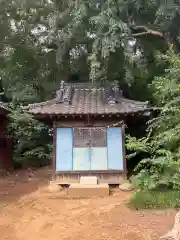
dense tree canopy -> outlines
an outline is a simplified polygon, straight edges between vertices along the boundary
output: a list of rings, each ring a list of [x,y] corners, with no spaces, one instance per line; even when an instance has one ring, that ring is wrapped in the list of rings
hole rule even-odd
[[[147,82],[151,81],[155,73],[161,72],[161,67],[157,69],[154,63],[154,58],[157,51],[166,51],[167,45],[172,43],[177,50],[179,49],[179,9],[177,1],[141,0],[70,0],[66,1],[62,0],[51,1],[45,0],[34,0],[30,1],[14,0],[9,1],[1,0],[0,4],[1,14],[1,60],[2,62],[1,75],[3,87],[7,95],[11,97],[16,98],[15,94],[11,94],[15,89],[19,98],[19,91],[27,99],[32,97],[35,94],[38,100],[48,97],[50,93],[54,89],[60,78],[67,80],[75,73],[80,80],[91,80],[96,82],[119,80],[127,92],[133,97],[139,96],[139,92],[134,85],[138,84],[138,88],[147,86]],[[9,83],[13,80],[13,84]]]
[[[38,124],[31,120],[21,111],[20,107],[29,103],[42,101],[50,99],[62,79],[68,81],[91,81],[96,84],[101,84],[102,82],[118,80],[126,96],[138,100],[149,100],[156,106],[163,107],[159,116],[153,123],[162,127],[158,129],[158,147],[162,139],[167,139],[168,133],[172,127],[178,127],[176,115],[167,111],[169,104],[174,104],[177,108],[179,104],[177,99],[173,96],[180,94],[170,95],[168,87],[172,84],[177,90],[179,85],[176,65],[179,61],[180,41],[180,10],[179,1],[173,0],[46,0],[0,0],[0,91],[5,93],[1,96],[2,100],[8,101],[12,107],[11,121],[12,125],[10,130],[18,133],[14,135],[19,139],[15,146],[16,158],[31,155],[42,157],[43,151],[47,157],[48,149],[43,150],[43,146],[49,146],[49,133],[46,127]],[[173,56],[156,61],[156,56],[164,56],[170,45],[174,52]],[[45,142],[40,141],[41,135],[46,133]],[[171,117],[174,125],[170,126],[168,122]],[[169,139],[173,146],[175,139]],[[30,139],[35,144],[29,146]],[[167,149],[171,152],[178,150]],[[173,105],[171,105],[171,109],[175,110]],[[26,127],[22,127],[23,121]],[[164,75],[165,70],[169,72]],[[173,129],[178,133],[178,129]],[[144,146],[141,141],[140,146]]]

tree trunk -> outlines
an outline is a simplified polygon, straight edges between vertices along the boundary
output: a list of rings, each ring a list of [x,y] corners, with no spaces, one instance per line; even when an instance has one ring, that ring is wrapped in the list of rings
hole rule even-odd
[[[170,231],[165,235],[161,237],[160,236],[160,240],[180,240],[180,212],[178,212],[175,217],[175,222],[173,227],[171,231]]]

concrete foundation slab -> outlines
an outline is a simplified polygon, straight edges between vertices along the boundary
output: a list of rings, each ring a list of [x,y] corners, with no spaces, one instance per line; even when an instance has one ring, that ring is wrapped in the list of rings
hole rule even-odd
[[[92,185],[76,184],[72,184],[67,190],[67,196],[70,197],[96,197],[94,196],[100,197],[109,196],[109,185],[107,184]]]

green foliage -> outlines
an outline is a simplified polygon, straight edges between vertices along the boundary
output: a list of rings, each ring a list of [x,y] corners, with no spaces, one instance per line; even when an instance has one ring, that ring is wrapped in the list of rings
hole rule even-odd
[[[51,158],[52,146],[51,142],[52,138],[47,126],[35,120],[31,116],[24,112],[20,106],[15,106],[17,107],[12,106],[12,113],[9,115],[10,119],[9,135],[13,136],[14,144],[14,156],[15,164],[20,163],[17,165],[26,166],[24,165],[31,166],[41,166],[49,163]]]
[[[180,165],[179,161],[176,161],[170,153],[166,156],[163,155],[157,156],[153,159],[146,159],[142,160],[136,169],[136,171],[139,171],[137,175],[133,177],[133,180],[136,187],[142,189],[148,189],[150,190],[164,187],[167,188],[180,189],[179,176],[180,178]]]
[[[136,139],[136,137],[133,137],[129,135],[126,135],[126,147],[130,153],[127,155],[127,159],[130,159],[134,157],[140,153],[150,153],[152,149],[151,150],[151,145],[148,141],[148,139],[144,137],[139,140]]]
[[[132,197],[128,203],[128,206],[137,210],[146,209],[160,209],[179,208],[180,206],[180,191],[173,191],[167,190],[169,191],[145,191],[135,192]]]
[[[39,1],[34,0],[28,1],[22,1],[17,0],[13,1],[0,1],[0,9],[4,11],[0,16],[1,20],[0,29],[1,33],[0,46],[1,50],[0,59],[1,63],[0,68],[0,87],[5,95],[4,99],[8,101],[11,112],[10,116],[10,124],[8,127],[9,135],[13,136],[14,148],[14,164],[17,166],[23,165],[40,166],[49,163],[51,157],[52,147],[51,145],[52,137],[49,133],[48,127],[43,124],[36,121],[29,115],[22,110],[21,106],[31,103],[44,101],[52,97],[52,93],[56,87],[56,80],[59,81],[56,77],[58,70],[56,62],[56,53],[53,51],[48,51],[46,46],[44,44],[48,34],[49,28],[48,17],[51,12],[51,8],[52,4],[47,0]],[[6,32],[1,30],[6,28]]]
[[[180,56],[170,51],[167,55],[162,56],[161,59],[169,62],[169,68],[167,68],[164,75],[154,79],[152,86],[154,93],[154,100],[157,105],[159,113],[158,116],[149,122],[148,137],[138,140],[132,139],[130,138],[127,146],[132,150],[143,153],[148,157],[141,161],[135,170],[138,174],[133,177],[134,184],[141,189],[156,189],[162,187],[180,189],[179,179],[180,177],[180,150],[179,146],[180,142],[180,112],[179,108],[180,104],[179,98],[180,94]]]

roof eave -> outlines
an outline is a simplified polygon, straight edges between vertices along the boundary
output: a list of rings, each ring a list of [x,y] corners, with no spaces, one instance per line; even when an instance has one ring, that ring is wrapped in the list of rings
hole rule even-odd
[[[144,115],[144,113],[146,113],[150,114],[152,110],[151,108],[146,108],[148,109],[143,109],[138,111],[124,112],[110,112],[94,113],[53,113],[55,112],[50,113],[42,112],[37,112],[29,111],[27,112],[35,117],[46,118],[50,118],[64,116],[96,116],[102,116],[100,115],[107,116],[112,115],[117,116],[117,115],[121,116],[125,116],[130,115],[130,116],[135,115]]]

